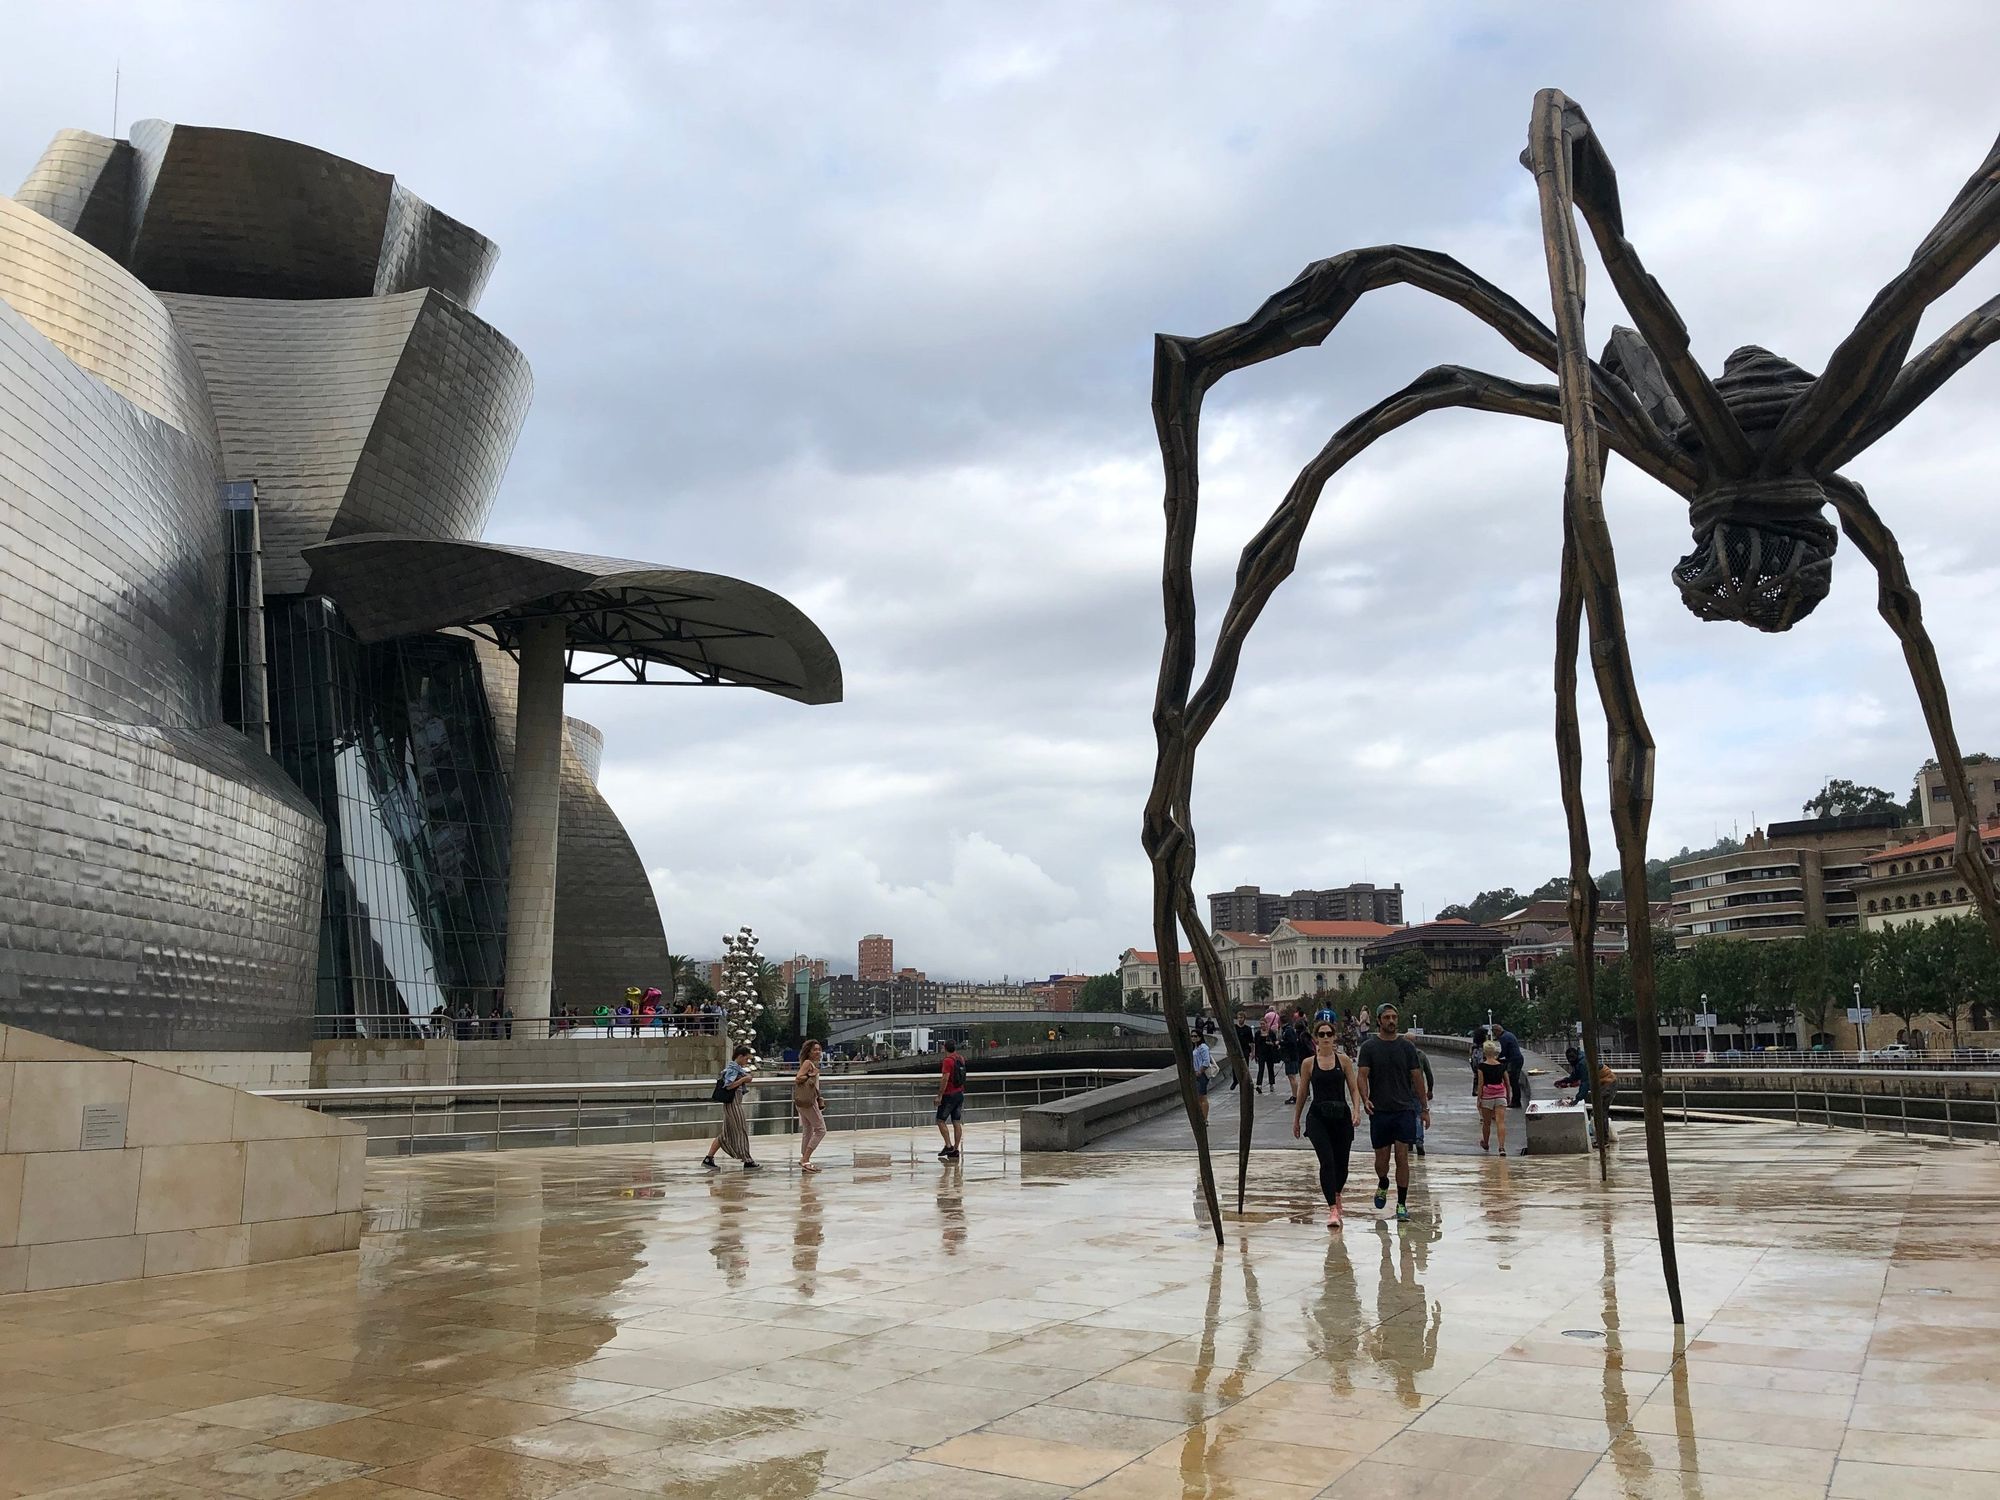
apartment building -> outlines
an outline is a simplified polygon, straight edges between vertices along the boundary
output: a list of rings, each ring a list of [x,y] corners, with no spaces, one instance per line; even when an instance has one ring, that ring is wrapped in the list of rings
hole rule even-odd
[[[890,979],[895,969],[893,939],[880,934],[862,936],[858,943],[856,977],[868,982],[881,982]]]
[[[1400,884],[1385,889],[1366,882],[1320,890],[1294,890],[1289,896],[1263,892],[1257,885],[1241,885],[1230,891],[1209,894],[1211,931],[1237,931],[1269,936],[1280,920],[1339,921],[1368,921],[1393,926],[1403,922],[1403,896]]]
[[[1928,760],[1917,770],[1915,784],[1921,824],[1950,829],[1956,825],[1957,812],[1940,768],[1936,760]],[[1974,820],[1982,825],[2000,813],[2000,760],[1983,754],[1972,754],[1965,757]]]
[[[1891,811],[1781,822],[1754,831],[1738,852],[1670,866],[1670,925],[1681,948],[1707,936],[1753,941],[1800,936],[1807,928],[1854,926],[1860,921],[1859,889],[1870,877],[1869,856],[1898,841],[1901,816]]]

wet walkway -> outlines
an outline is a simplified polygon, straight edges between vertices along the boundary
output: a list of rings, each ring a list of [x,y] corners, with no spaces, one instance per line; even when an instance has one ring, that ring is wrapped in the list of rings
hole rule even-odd
[[[1449,1052],[1428,1053],[1435,1081],[1432,1121],[1425,1140],[1428,1154],[1480,1156],[1478,1114],[1472,1098],[1469,1062]],[[1177,1105],[1173,1110],[1103,1138],[1087,1148],[1094,1152],[1192,1150],[1192,1136],[1184,1114]],[[1251,1100],[1253,1149],[1289,1149],[1311,1152],[1309,1142],[1292,1137],[1289,1084],[1280,1071],[1278,1092],[1254,1093]],[[1220,1080],[1210,1096],[1210,1135],[1212,1152],[1234,1153],[1243,1094]],[[1528,1053],[1529,1067],[1544,1070],[1528,1079],[1529,1098],[1555,1098],[1553,1080],[1562,1075],[1538,1054]],[[1522,1110],[1509,1111],[1508,1150],[1518,1152],[1526,1137]],[[1357,1171],[1367,1150],[1365,1117],[1357,1133]]]
[[[834,1137],[814,1178],[789,1170],[786,1138],[760,1138],[770,1169],[705,1176],[687,1144],[513,1152],[372,1163],[360,1253],[67,1292],[0,1297],[0,1495],[93,1500],[308,1497],[318,1500],[621,1500],[622,1496],[1160,1500],[1538,1496],[1961,1500],[2000,1492],[2000,1153],[1813,1129],[1693,1126],[1674,1131],[1687,1328],[1678,1341],[1665,1309],[1643,1166],[1621,1155],[1604,1185],[1584,1158],[1496,1160],[1435,1152],[1419,1166],[1409,1226],[1356,1215],[1343,1235],[1319,1225],[1308,1158],[1261,1153],[1249,1213],[1229,1219],[1224,1250],[1190,1219],[1191,1162],[1171,1152],[1018,1158],[995,1127],[974,1127],[963,1164],[938,1163],[926,1132]]]

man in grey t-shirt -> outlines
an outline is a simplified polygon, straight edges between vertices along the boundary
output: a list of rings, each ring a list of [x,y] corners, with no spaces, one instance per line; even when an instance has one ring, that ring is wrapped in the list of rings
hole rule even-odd
[[[1414,1043],[1398,1034],[1398,1012],[1392,1004],[1378,1010],[1376,1033],[1362,1043],[1356,1062],[1363,1108],[1367,1110],[1378,1184],[1373,1205],[1379,1210],[1386,1206],[1390,1155],[1393,1150],[1397,1188],[1397,1220],[1408,1221],[1409,1152],[1421,1137],[1421,1127],[1429,1125],[1429,1097],[1422,1057]]]

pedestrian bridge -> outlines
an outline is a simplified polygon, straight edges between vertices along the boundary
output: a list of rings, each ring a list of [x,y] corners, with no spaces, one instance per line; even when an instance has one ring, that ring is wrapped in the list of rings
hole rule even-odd
[[[1155,1014],[1130,1014],[1122,1012],[1091,1012],[1034,1010],[997,1010],[976,1012],[898,1014],[893,1022],[886,1016],[838,1023],[831,1026],[829,1042],[838,1044],[889,1031],[913,1027],[948,1028],[977,1025],[1036,1024],[1052,1028],[1082,1025],[1116,1025],[1135,1032],[1162,1034],[1168,1029],[1163,1016]]]

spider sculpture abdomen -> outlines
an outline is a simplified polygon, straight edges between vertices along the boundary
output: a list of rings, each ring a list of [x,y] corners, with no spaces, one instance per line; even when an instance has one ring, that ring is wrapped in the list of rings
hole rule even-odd
[[[1707,477],[1689,505],[1695,548],[1674,566],[1673,577],[1689,610],[1703,620],[1736,620],[1768,632],[1781,632],[1812,611],[1828,592],[1838,532],[1823,514],[1830,499],[1817,479],[1809,474],[1733,477],[1705,465]],[[1715,388],[1752,448],[1761,456],[1784,415],[1813,383],[1812,374],[1758,346],[1744,346],[1730,354]],[[1697,458],[1706,459],[1692,424],[1682,420],[1669,435]]]

